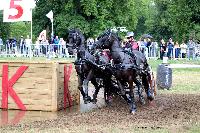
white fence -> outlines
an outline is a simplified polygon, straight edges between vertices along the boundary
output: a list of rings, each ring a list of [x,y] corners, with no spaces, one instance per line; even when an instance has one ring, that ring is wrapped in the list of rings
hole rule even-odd
[[[7,45],[0,44],[0,56],[3,57],[40,57],[55,58],[55,57],[62,58],[74,58],[76,55],[76,51],[74,50],[73,49],[72,54],[68,51],[68,49],[67,45],[53,44],[33,44],[26,46],[25,45],[21,46],[15,46],[11,44],[7,44]],[[148,48],[144,46],[140,46],[140,48],[139,50],[143,53],[144,53],[147,58],[159,58],[160,56],[160,47],[159,49],[158,45],[152,45],[148,47]],[[200,57],[200,45],[197,45],[196,48],[195,52],[197,57]],[[175,49],[174,47],[172,54],[172,58],[175,58]],[[181,54],[181,50],[178,57],[182,58]],[[155,44],[157,43],[155,42],[154,42]]]
[[[7,45],[0,45],[0,56],[7,57],[43,57],[52,58],[56,57],[61,58],[74,58],[76,54],[75,55],[75,51],[71,51],[74,53],[72,54],[71,55],[68,51],[68,47],[65,46],[67,45],[50,44],[33,44],[29,45],[15,46],[11,44]]]

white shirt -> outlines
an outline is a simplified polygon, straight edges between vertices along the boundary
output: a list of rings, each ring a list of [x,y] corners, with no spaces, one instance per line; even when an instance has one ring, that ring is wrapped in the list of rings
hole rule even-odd
[[[25,39],[26,47],[29,47],[31,44],[31,39]]]

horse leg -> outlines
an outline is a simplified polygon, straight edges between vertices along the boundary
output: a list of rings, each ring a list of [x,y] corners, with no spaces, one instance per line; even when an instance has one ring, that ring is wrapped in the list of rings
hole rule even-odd
[[[90,80],[91,80],[93,76],[93,72],[94,71],[90,70],[87,76],[84,80],[83,83],[83,87],[85,91],[86,97],[85,95],[84,102],[86,104],[89,102],[91,102],[91,98],[92,97],[88,96],[88,85]]]
[[[114,89],[112,88],[113,86],[111,80],[111,76],[107,75],[108,76],[103,77],[103,81],[104,91],[104,96],[105,102],[108,106],[109,105],[111,104],[112,96],[111,97],[112,94],[111,89]]]
[[[145,100],[142,94],[142,86],[141,88],[142,85],[138,79],[135,79],[134,82],[136,85],[138,89],[137,92],[138,90],[139,100],[142,105],[146,104],[145,103]]]
[[[130,99],[128,98],[124,89],[124,86],[122,85],[122,81],[118,80],[117,82],[119,89],[115,89],[118,91],[119,91],[121,97],[129,104],[131,103]]]
[[[118,80],[118,85],[120,89],[121,95],[126,95],[126,93],[124,88],[121,82]]]
[[[130,102],[131,100],[130,107],[130,113],[135,114],[136,110],[136,108],[134,96],[134,90],[133,81],[129,79],[129,84],[130,90],[129,95],[130,93]]]
[[[83,101],[85,99],[86,95],[83,89],[83,79],[79,74],[78,76],[78,88],[80,91],[83,97]]]
[[[142,82],[144,86],[147,96],[147,97],[150,101],[154,100],[154,97],[152,93],[150,87],[149,82],[148,78],[149,80],[148,74],[147,76],[146,74],[142,76]]]
[[[102,86],[98,84],[96,80],[96,78],[92,78],[91,82],[95,87],[95,92],[94,92],[92,101],[95,105],[97,101],[97,96],[101,87]]]

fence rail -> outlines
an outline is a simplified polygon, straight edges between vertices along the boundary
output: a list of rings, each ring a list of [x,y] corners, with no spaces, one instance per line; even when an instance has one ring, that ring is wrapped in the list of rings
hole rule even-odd
[[[0,56],[7,57],[39,57],[56,58],[54,57],[62,58],[66,57],[73,58],[76,56],[75,51],[73,51],[73,54],[70,54],[68,50],[68,46],[67,48],[66,45],[50,44],[33,44],[29,45],[15,46],[11,44],[9,45],[0,45]]]
[[[16,46],[12,44],[5,44],[7,45],[0,44],[0,56],[3,57],[37,57],[56,58],[75,58],[76,56],[76,51],[69,52],[69,48],[68,45],[52,44],[34,44],[28,45]],[[148,48],[144,46],[140,46],[139,50],[143,53],[144,53],[147,58],[159,58],[160,56],[160,49],[159,47],[155,45],[152,45],[148,47]],[[196,49],[197,49],[195,53],[196,53],[196,57],[200,57],[200,45],[197,45]],[[175,48],[174,48],[172,53],[171,53],[173,58],[175,58]],[[182,57],[181,50],[180,49],[179,56],[181,59]]]

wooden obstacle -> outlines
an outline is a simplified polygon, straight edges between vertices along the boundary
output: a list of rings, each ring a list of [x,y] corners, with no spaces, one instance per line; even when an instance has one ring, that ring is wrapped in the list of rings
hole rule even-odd
[[[5,61],[0,61],[0,108],[5,109],[33,110],[50,111],[55,111],[66,108],[70,106],[75,105],[80,103],[80,98],[79,91],[77,88],[77,78],[75,70],[71,62],[54,62],[50,61],[42,62],[25,62],[17,61],[19,62],[9,61],[11,62]]]

